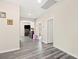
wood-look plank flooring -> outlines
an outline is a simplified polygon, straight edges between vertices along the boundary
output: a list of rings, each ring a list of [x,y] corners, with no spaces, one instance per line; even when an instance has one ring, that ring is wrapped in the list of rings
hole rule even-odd
[[[28,37],[21,37],[21,49],[17,51],[9,52],[0,54],[0,59],[77,59],[69,55],[54,47],[53,48],[53,44],[46,44],[39,42],[41,41],[36,40],[34,41]]]

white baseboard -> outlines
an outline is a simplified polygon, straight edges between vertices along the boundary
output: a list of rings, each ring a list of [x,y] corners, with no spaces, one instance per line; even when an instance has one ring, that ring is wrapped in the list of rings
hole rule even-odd
[[[43,43],[48,44],[46,41],[42,41]]]
[[[50,42],[42,41],[43,43],[48,44],[52,43],[54,42]]]
[[[76,58],[79,58],[77,56],[64,50],[56,46],[53,47],[55,47],[68,54]]]
[[[13,49],[4,51],[0,51],[0,53],[4,53],[14,51],[21,49],[19,48],[15,48],[17,49]]]
[[[54,42],[47,42],[49,44]]]

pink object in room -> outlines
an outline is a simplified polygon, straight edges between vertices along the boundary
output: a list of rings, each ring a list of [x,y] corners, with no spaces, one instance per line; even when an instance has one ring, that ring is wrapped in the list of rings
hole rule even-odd
[[[38,38],[38,37],[35,33],[33,36],[33,41],[37,40]]]

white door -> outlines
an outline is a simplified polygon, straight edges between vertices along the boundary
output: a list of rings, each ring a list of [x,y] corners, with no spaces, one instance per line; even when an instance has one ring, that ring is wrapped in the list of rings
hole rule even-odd
[[[53,43],[53,19],[49,19],[51,20],[48,20],[47,25],[47,42],[49,43]]]

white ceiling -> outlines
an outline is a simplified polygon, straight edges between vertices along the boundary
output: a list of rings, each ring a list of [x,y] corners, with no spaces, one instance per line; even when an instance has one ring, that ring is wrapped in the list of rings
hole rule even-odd
[[[17,2],[18,3],[19,1],[20,5],[20,13],[21,11],[20,15],[21,17],[32,18],[37,18],[41,16],[46,10],[42,9],[41,6],[48,0],[42,0],[42,3],[38,3],[38,0],[3,0],[1,1],[5,1],[13,3],[13,2],[16,3]]]
[[[37,18],[41,16],[46,10],[45,10],[41,8],[42,4],[44,4],[44,2],[48,1],[46,0],[42,0],[42,3],[38,3],[38,0],[21,0],[20,3],[21,1],[20,5],[21,3],[21,17],[26,17]]]

